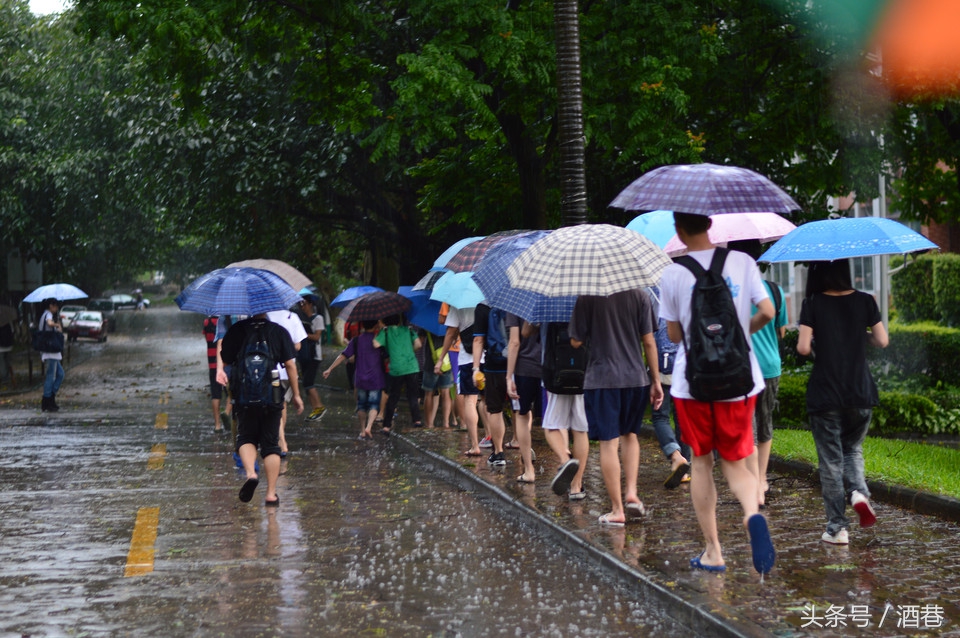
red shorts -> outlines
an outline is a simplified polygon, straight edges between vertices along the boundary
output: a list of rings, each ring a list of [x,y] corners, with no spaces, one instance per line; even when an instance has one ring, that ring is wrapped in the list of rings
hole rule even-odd
[[[702,456],[716,450],[724,460],[737,461],[747,457],[753,452],[754,444],[752,423],[756,400],[756,395],[743,400],[724,402],[702,402],[691,399],[673,398],[674,409],[680,426],[682,441],[689,445],[694,456]]]

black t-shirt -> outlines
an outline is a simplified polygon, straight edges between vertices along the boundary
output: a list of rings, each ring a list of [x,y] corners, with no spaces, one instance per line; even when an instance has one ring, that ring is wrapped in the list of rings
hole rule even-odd
[[[806,398],[808,413],[847,408],[870,408],[879,404],[878,391],[866,361],[867,329],[882,321],[879,309],[873,297],[860,291],[855,291],[849,295],[835,295],[817,294],[803,301],[799,324],[810,327],[813,332],[815,355],[813,368],[808,385]]]
[[[279,365],[296,357],[296,351],[288,331],[283,327],[266,319],[249,318],[232,325],[222,340],[221,351],[221,357],[225,365],[233,365],[247,336],[248,327],[258,324],[262,324],[270,350],[270,355]]]
[[[475,314],[475,320],[473,326],[473,336],[484,336],[484,361],[483,370],[491,372],[506,372],[507,366],[507,359],[499,351],[495,352],[491,350],[491,340],[488,334],[490,307],[485,304],[480,304],[476,307]]]

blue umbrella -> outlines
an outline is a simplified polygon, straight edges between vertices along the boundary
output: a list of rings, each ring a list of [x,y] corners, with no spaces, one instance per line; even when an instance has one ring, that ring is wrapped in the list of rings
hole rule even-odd
[[[771,263],[797,261],[801,262],[816,261],[829,261],[846,258],[880,255],[902,254],[939,248],[937,245],[922,235],[894,220],[876,217],[830,219],[805,223],[788,233],[771,246],[757,261]]]
[[[472,308],[484,301],[483,294],[472,278],[472,273],[468,272],[457,273],[447,272],[437,281],[430,295],[430,299],[448,303],[449,305],[459,309],[464,308]]]
[[[447,264],[462,248],[471,243],[485,238],[485,236],[476,236],[474,237],[469,237],[458,241],[444,251],[435,261],[432,268],[429,270],[434,271],[444,270]]]
[[[175,301],[181,310],[201,313],[207,315],[254,315],[274,310],[283,310],[295,306],[301,300],[298,292],[277,275],[269,271],[244,267],[242,268],[224,268],[212,271],[200,277],[194,281],[176,297]]]
[[[55,283],[38,287],[23,299],[24,302],[34,303],[35,302],[41,302],[47,299],[66,300],[70,300],[87,298],[89,295],[80,289],[70,284],[64,283]]]
[[[535,231],[503,242],[490,249],[477,265],[473,277],[490,306],[500,308],[517,315],[532,323],[563,322],[569,321],[577,296],[551,297],[536,292],[512,287],[505,272],[510,264],[531,245],[549,233],[549,231]]]
[[[335,308],[345,307],[350,301],[367,294],[374,292],[383,292],[381,288],[369,285],[363,285],[345,289],[332,300],[329,305]]]
[[[645,236],[661,248],[665,248],[670,239],[675,235],[674,219],[672,211],[662,210],[657,210],[639,215],[626,225],[626,228]]]
[[[439,323],[438,318],[442,302],[430,299],[430,290],[414,290],[412,286],[401,286],[397,293],[410,299],[413,305],[406,314],[407,320],[410,324],[424,329],[436,335],[445,335],[446,327]]]

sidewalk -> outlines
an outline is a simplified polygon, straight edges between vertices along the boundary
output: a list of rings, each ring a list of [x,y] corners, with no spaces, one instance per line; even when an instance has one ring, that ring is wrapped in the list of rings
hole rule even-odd
[[[491,469],[484,461],[460,454],[468,447],[465,431],[407,428],[391,437],[392,444],[460,487],[490,501],[537,531],[536,537],[556,543],[636,589],[638,597],[658,601],[696,635],[758,636],[960,636],[960,563],[956,551],[959,527],[953,522],[901,507],[914,502],[921,511],[935,511],[956,521],[957,502],[887,486],[871,485],[879,523],[865,531],[853,524],[849,547],[830,546],[819,541],[826,522],[813,467],[775,463],[770,474],[771,490],[765,511],[778,554],[776,568],[763,579],[753,570],[748,539],[741,526],[741,511],[717,469],[719,531],[728,569],[721,575],[690,570],[689,559],[702,551],[702,541],[686,484],[671,492],[661,486],[670,468],[652,437],[642,437],[639,493],[650,513],[642,523],[619,529],[602,528],[596,521],[609,507],[599,468],[598,448],[592,445],[585,482],[588,499],[575,504],[553,494],[548,485],[558,465],[537,426],[533,431],[538,482],[528,486],[515,482],[520,470],[519,451],[507,450],[507,469]],[[405,423],[402,410],[398,422]]]

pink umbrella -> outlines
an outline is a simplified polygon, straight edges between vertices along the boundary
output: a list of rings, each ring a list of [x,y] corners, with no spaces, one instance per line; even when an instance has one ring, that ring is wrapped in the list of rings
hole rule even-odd
[[[715,215],[711,216],[712,225],[708,233],[711,242],[715,244],[722,244],[739,240],[756,239],[763,243],[779,239],[795,228],[794,224],[775,213],[765,212],[747,212]],[[686,254],[686,247],[675,234],[667,243],[664,250],[670,257],[674,257]]]

